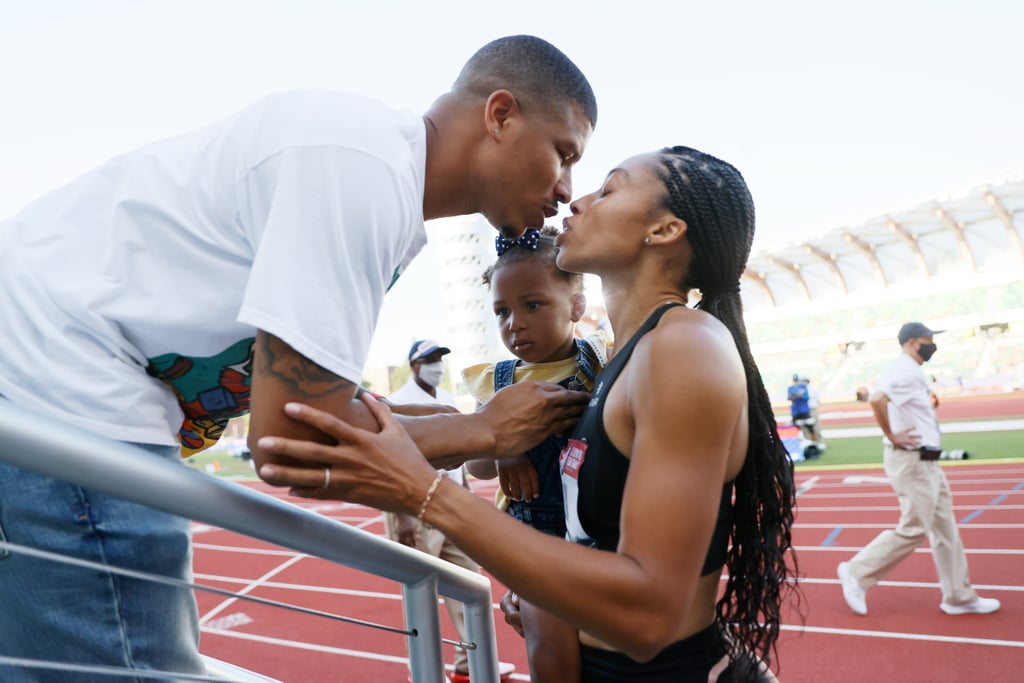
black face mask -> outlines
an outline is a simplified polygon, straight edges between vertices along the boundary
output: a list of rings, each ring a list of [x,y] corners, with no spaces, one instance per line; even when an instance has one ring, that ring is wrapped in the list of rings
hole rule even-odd
[[[933,343],[922,343],[918,349],[918,353],[922,360],[926,362],[933,356],[937,349],[937,345]]]

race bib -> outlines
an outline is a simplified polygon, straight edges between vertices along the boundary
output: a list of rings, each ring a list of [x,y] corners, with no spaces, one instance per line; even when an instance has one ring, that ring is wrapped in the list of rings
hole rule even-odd
[[[560,454],[559,461],[563,475],[567,476],[578,481],[579,470],[584,461],[587,448],[587,443],[576,439],[569,439],[567,444]]]

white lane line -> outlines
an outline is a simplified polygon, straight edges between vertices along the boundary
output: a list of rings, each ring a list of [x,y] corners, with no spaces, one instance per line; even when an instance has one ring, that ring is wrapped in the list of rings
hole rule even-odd
[[[842,483],[846,485],[852,485],[869,483],[876,484],[889,484],[890,482],[889,478],[885,476],[853,475],[849,475],[843,479]]]
[[[794,546],[794,549],[799,552],[810,552],[814,551],[835,552],[839,551],[851,553],[855,553],[861,550],[863,546],[829,546],[813,545],[811,546]],[[1004,555],[1011,556],[1024,555],[1024,549],[995,549],[973,548],[965,548],[964,551],[967,555]],[[929,547],[919,547],[912,552],[931,555],[932,551]]]
[[[296,591],[378,599],[397,600],[403,600],[400,593],[390,593],[311,585],[269,581],[261,583],[262,587]],[[209,581],[214,581],[226,584],[246,584],[250,582],[245,579],[209,574],[196,574],[194,578]]]
[[[305,557],[305,555],[298,555],[284,562],[274,569],[266,573],[261,577],[251,582],[247,582],[246,586],[236,593],[244,596],[262,585],[265,581],[290,567]],[[224,601],[215,607],[200,618],[200,625],[204,624],[236,602],[238,598],[233,597]]]
[[[258,635],[250,633],[202,627],[201,632],[227,637],[315,652],[353,657],[362,659],[408,665],[408,658],[406,657],[329,646]],[[513,674],[509,677],[514,680],[529,681],[529,676],[521,674]],[[446,665],[446,669],[450,669],[451,665]]]
[[[1000,647],[1024,648],[1024,641],[1003,640],[914,633],[877,631],[856,629],[787,625],[783,624],[779,627],[785,631],[857,636],[891,639],[982,645]]]
[[[347,656],[406,665],[408,659],[404,657],[329,646],[258,635],[249,633],[202,627],[201,632],[228,637],[288,647],[295,649]]]
[[[853,511],[862,512],[890,512],[894,511],[899,512],[900,508],[896,506],[806,506],[800,505],[799,510],[800,515],[807,512],[849,512]],[[972,512],[979,509],[988,510],[1020,510],[1024,509],[1024,505],[1008,505],[1001,504],[997,505],[954,505],[952,510]]]
[[[809,479],[805,482],[798,488],[796,492],[796,496],[799,497],[805,493],[813,488],[821,478],[820,476],[814,476]]]
[[[1024,528],[1024,524],[982,524],[970,522],[966,524],[956,524],[962,528],[985,528],[1008,529],[1015,529]],[[821,523],[817,522],[798,522],[792,526],[795,528],[835,528],[837,524],[825,522]],[[859,523],[851,524],[843,524],[843,528],[893,528],[892,522],[885,524],[863,524]]]

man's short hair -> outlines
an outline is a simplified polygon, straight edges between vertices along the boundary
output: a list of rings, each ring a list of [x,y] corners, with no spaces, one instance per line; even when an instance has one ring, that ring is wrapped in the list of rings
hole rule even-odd
[[[543,39],[528,35],[516,35],[497,39],[485,45],[472,56],[463,68],[452,87],[452,92],[486,98],[495,90],[506,89],[524,103],[550,111],[564,103],[571,102],[578,104],[593,129],[598,119],[596,98],[588,81],[581,71],[565,54]]]

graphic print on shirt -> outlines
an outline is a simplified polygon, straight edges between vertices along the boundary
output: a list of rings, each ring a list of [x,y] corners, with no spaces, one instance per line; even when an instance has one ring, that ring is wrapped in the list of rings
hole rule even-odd
[[[178,437],[181,444],[183,457],[188,457],[216,443],[222,434],[229,419],[249,412],[254,337],[240,341],[215,356],[203,358],[193,358],[171,353],[149,359],[147,373],[168,385],[174,392],[185,415]]]

